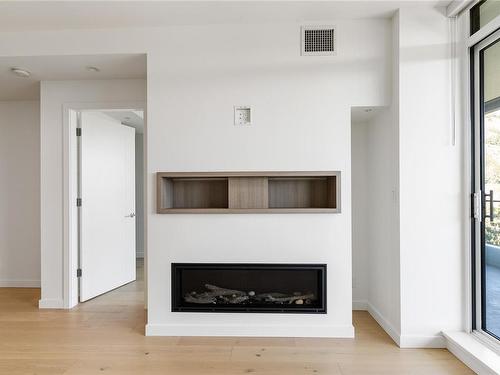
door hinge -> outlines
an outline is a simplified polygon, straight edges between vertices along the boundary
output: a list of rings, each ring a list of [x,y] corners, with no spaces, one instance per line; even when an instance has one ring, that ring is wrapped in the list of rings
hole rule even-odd
[[[82,275],[82,270],[83,269],[79,268],[77,270],[77,277],[81,277]]]
[[[82,135],[82,128],[76,128],[76,135],[77,137]]]
[[[473,218],[480,221],[482,220],[482,217],[481,192],[477,192],[472,194],[472,201]]]
[[[76,201],[76,205],[77,207],[81,207],[82,205],[82,198],[77,198]]]

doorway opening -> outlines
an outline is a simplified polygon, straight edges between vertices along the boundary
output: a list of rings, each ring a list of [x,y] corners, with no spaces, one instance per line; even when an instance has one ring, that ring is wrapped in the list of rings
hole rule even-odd
[[[69,110],[70,126],[75,129],[75,137],[76,154],[72,161],[76,174],[76,222],[77,302],[81,303],[98,298],[100,303],[118,298],[141,303],[144,299],[144,191],[143,187],[144,165],[143,143],[144,123],[144,108],[116,108],[114,109],[99,109]]]
[[[9,178],[14,194],[8,194],[8,200],[16,199],[16,212],[17,220],[9,219],[10,242],[8,262],[3,269],[11,270],[12,279],[21,279],[12,286],[28,286],[40,288],[38,304],[40,308],[70,309],[78,304],[78,247],[77,196],[77,169],[73,164],[77,161],[76,133],[76,115],[78,111],[99,110],[109,110],[114,111],[136,109],[146,112],[147,70],[147,56],[143,53],[121,53],[117,54],[18,56],[5,56],[0,59],[0,97],[7,111],[6,121],[12,124],[4,141],[8,148],[17,152],[8,152],[12,170],[23,171],[24,178]],[[137,179],[144,198],[148,192],[144,189],[145,179]],[[18,228],[23,228],[22,236],[13,235]],[[17,70],[25,71],[24,75],[15,74]],[[147,258],[147,250],[143,244],[143,253]],[[148,127],[145,123],[144,144]],[[137,241],[146,242],[137,237]]]
[[[398,134],[391,107],[353,107],[351,111],[351,156],[352,232],[353,292],[353,310],[367,310],[376,320],[383,313],[391,324],[381,324],[390,336],[397,340],[396,328],[400,325],[398,310],[400,304],[399,257],[398,152]]]

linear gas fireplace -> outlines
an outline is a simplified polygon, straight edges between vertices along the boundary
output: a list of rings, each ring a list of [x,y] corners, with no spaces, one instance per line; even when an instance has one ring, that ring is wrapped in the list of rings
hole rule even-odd
[[[326,313],[326,264],[256,264],[172,263],[172,312],[232,312],[285,313]]]

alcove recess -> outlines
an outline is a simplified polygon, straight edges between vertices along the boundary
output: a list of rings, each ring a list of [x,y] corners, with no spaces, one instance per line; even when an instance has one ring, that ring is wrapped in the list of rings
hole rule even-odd
[[[163,214],[184,213],[340,213],[340,172],[336,171],[328,172],[176,172],[157,172],[157,213]]]

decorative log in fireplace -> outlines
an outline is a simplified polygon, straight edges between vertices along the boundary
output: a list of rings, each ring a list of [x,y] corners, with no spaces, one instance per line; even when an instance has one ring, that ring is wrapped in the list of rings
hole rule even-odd
[[[326,265],[322,264],[250,264],[172,263],[172,312],[251,312],[304,313],[326,313]]]

